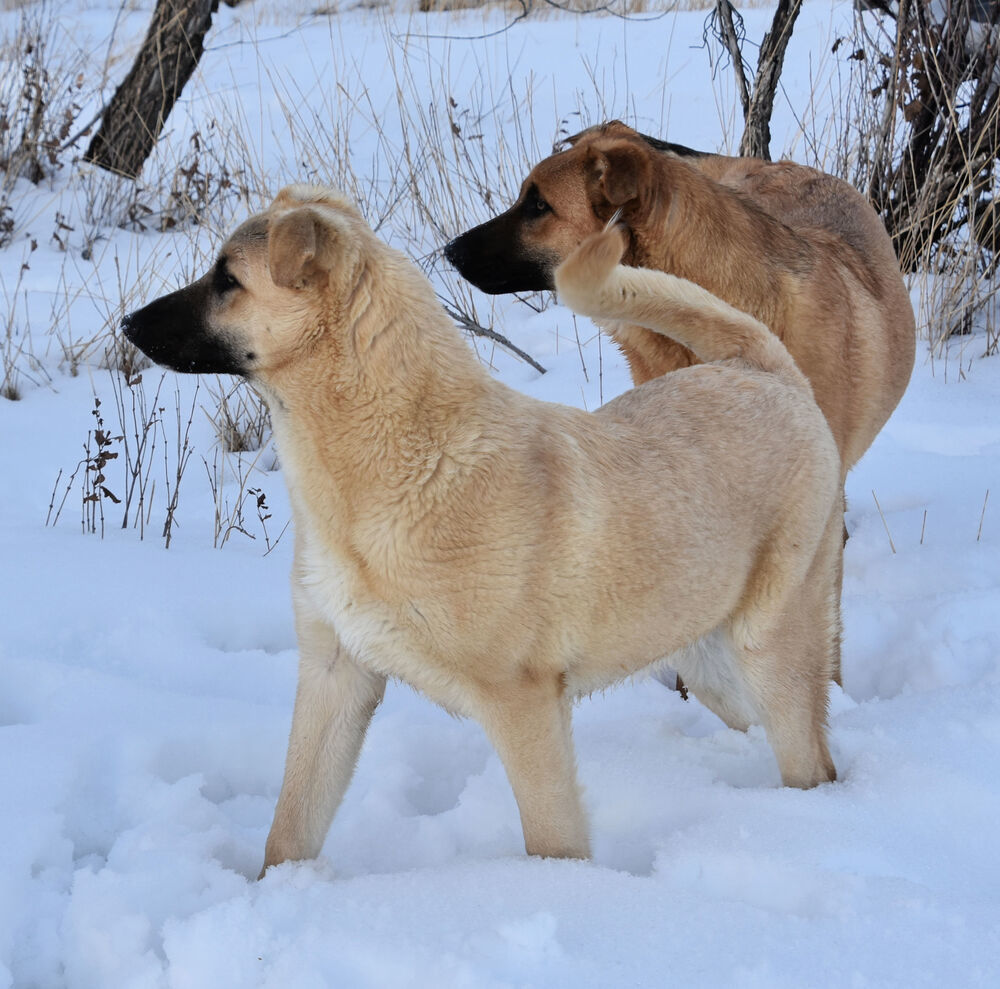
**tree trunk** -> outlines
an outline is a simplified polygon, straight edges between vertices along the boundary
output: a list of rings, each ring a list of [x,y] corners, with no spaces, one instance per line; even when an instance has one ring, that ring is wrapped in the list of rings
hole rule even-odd
[[[158,0],[152,22],[133,66],[102,114],[100,125],[83,158],[109,171],[136,179],[153,147],[173,106],[196,67],[203,51],[203,43],[219,0]]]
[[[770,122],[775,94],[782,70],[785,51],[802,4],[802,0],[779,0],[770,31],[765,35],[760,48],[758,67],[752,94],[746,114],[745,129],[738,154],[770,160]]]

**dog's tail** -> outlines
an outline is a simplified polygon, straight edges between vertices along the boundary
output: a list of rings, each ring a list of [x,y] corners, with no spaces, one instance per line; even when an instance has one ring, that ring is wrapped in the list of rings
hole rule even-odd
[[[762,323],[690,281],[658,271],[620,265],[626,242],[620,229],[611,222],[605,230],[584,240],[555,271],[555,283],[560,299],[573,310],[598,321],[615,321],[633,324],[673,338],[694,352],[704,363],[738,359],[761,370],[779,374],[807,390],[810,386],[782,342]]]

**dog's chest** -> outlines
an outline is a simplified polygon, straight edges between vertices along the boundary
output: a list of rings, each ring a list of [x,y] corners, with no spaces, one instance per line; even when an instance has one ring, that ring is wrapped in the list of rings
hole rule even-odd
[[[434,648],[428,624],[415,603],[407,601],[404,594],[399,596],[400,603],[395,603],[373,592],[362,574],[359,565],[327,548],[307,545],[301,550],[297,567],[299,585],[306,594],[311,608],[335,629],[343,645],[359,663],[378,673],[405,681],[449,709],[460,713],[464,706],[456,689],[455,671],[444,664]]]
[[[344,645],[359,659],[390,654],[405,644],[408,637],[392,607],[370,591],[358,565],[344,555],[307,545],[301,554],[298,566],[300,584],[307,594],[313,608],[335,627]]]

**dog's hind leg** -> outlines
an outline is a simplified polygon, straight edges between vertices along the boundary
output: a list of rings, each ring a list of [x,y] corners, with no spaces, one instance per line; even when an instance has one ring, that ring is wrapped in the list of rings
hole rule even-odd
[[[296,622],[300,652],[299,675],[285,773],[272,827],[267,838],[264,869],[284,861],[317,857],[335,812],[350,781],[370,720],[384,693],[386,679],[361,667],[346,653],[332,629],[324,623],[298,614]]]
[[[552,857],[587,858],[590,853],[588,830],[576,778],[576,768],[572,742],[571,703],[560,676],[525,675],[518,683],[492,687],[483,699],[480,720],[503,763],[519,808],[526,850],[529,854]]]
[[[782,675],[780,670],[758,670],[747,676],[748,690],[759,706],[761,720],[777,761],[783,785],[805,789],[836,780],[836,770],[828,747],[826,726],[828,678],[812,673]],[[803,653],[810,650],[800,650],[798,655],[804,658]],[[769,644],[767,648],[774,651],[774,644]]]
[[[840,552],[840,517],[835,507],[809,572],[797,591],[791,595],[773,627],[757,643],[743,645],[741,658],[747,693],[758,713],[778,762],[784,785],[805,788],[836,779],[836,772],[827,744],[827,716],[829,681],[839,669],[840,630],[837,560]]]
[[[765,731],[778,763],[783,785],[805,789],[836,780],[836,770],[828,747],[826,726],[828,679],[815,674],[781,676],[780,671],[764,670],[747,676],[749,690],[759,706]]]

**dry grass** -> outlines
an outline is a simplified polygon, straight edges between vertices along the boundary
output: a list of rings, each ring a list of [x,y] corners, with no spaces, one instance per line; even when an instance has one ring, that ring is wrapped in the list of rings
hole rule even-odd
[[[614,16],[631,17],[677,11],[708,10],[715,5],[714,0],[415,0],[417,10],[423,13],[437,13],[488,8],[504,9],[511,17],[540,17],[570,14],[608,14]],[[770,6],[770,0],[750,0],[740,4],[740,8],[758,8]]]

